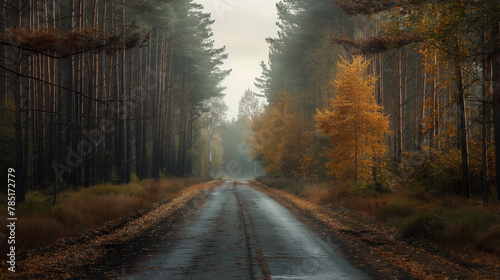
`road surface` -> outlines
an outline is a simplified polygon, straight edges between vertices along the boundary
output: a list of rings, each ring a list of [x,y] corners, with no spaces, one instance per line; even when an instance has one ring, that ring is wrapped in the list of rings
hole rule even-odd
[[[157,250],[133,264],[133,268],[119,276],[120,279],[320,279],[369,279],[368,275],[345,260],[333,244],[328,243],[315,233],[309,230],[286,209],[266,195],[249,186],[249,182],[241,181],[236,184],[232,182],[225,182],[222,187],[216,188],[209,194],[208,200],[198,216],[190,223],[176,230],[174,243],[161,246],[161,250]]]

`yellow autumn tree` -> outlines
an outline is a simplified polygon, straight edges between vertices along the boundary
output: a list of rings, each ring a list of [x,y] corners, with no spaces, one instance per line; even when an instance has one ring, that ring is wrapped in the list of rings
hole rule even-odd
[[[288,177],[297,177],[301,175],[301,165],[305,151],[308,146],[307,131],[307,125],[304,119],[296,109],[296,105],[289,91],[281,90],[278,94],[276,99],[266,106],[263,114],[253,119],[252,130],[252,134],[249,139],[253,146],[251,152],[253,157],[263,161],[266,167],[266,174],[282,175]]]
[[[387,133],[389,124],[387,116],[383,115],[381,106],[376,103],[374,96],[376,78],[371,75],[365,75],[369,62],[360,56],[354,56],[352,63],[344,60],[338,63],[338,73],[336,79],[333,83],[337,94],[331,101],[329,108],[323,111],[318,110],[316,116],[317,128],[331,137],[331,145],[327,151],[328,161],[326,165],[330,172],[340,179],[349,180],[368,180],[377,158],[381,157],[385,151],[384,141]]]

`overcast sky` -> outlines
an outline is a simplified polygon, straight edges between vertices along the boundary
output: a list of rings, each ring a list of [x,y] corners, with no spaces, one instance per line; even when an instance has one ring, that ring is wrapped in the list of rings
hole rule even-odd
[[[277,31],[278,30],[275,24],[277,17],[275,5],[279,0],[198,0],[205,8],[206,11],[211,13],[215,22],[212,26],[216,48],[226,45],[226,51],[229,55],[223,69],[232,69],[231,75],[224,80],[223,85],[227,87],[225,91],[225,101],[229,108],[228,113],[228,118],[230,119],[237,116],[238,107],[238,103],[245,90],[249,88],[256,92],[258,92],[254,85],[255,78],[260,76],[261,73],[260,62],[268,60],[268,46],[264,39],[267,37],[276,37]]]

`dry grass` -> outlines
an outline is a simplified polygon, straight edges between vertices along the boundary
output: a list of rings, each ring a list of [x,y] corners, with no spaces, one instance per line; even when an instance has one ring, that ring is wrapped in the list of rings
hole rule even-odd
[[[154,202],[137,197],[123,194],[117,194],[99,195],[83,199],[77,194],[68,197],[61,206],[59,211],[56,215],[56,218],[66,225],[72,228],[86,227],[90,227],[101,224],[108,221],[124,217],[137,212],[140,210],[150,209]]]
[[[300,195],[305,198],[315,203],[320,204],[325,204],[330,202],[332,193],[331,189],[329,185],[325,183],[320,183],[322,184],[309,184],[305,185]]]
[[[483,250],[489,252],[494,253],[500,256],[500,224],[499,224],[489,228],[488,230],[478,234],[477,240],[474,244],[477,249]]]
[[[344,206],[349,209],[364,213],[370,215],[376,215],[379,210],[384,204],[384,202],[379,199],[376,199],[368,197],[357,195],[352,195],[345,199]]]
[[[68,228],[69,227],[48,214],[37,214],[20,218],[17,222],[16,227],[16,238],[21,246],[31,247],[37,244],[43,244],[50,240],[53,240],[59,237],[70,234],[72,231]]]
[[[387,222],[391,221],[397,223],[400,219],[411,215],[416,212],[418,201],[407,197],[392,197],[388,198],[387,202],[382,205],[377,211],[376,215],[378,219]]]
[[[63,236],[71,236],[113,220],[122,219],[141,212],[150,210],[157,203],[171,200],[177,196],[181,191],[190,186],[206,180],[206,178],[172,178],[158,181],[150,180],[121,185],[116,185],[107,183],[87,188],[81,188],[60,194],[56,205],[52,205],[52,195],[36,191],[27,194],[26,202],[19,205],[17,213],[18,219],[16,234],[21,249],[27,249],[47,244]],[[0,219],[6,219],[6,214],[0,214]],[[2,233],[7,234],[6,230],[2,228]]]
[[[500,203],[492,200],[489,205],[484,206],[479,198],[467,199],[458,195],[452,194],[436,195],[421,189],[401,188],[392,193],[378,193],[371,188],[366,188],[366,184],[359,184],[355,185],[326,183],[291,183],[282,178],[266,178],[265,183],[299,196],[317,204],[327,204],[334,208],[341,206],[361,214],[375,217],[380,221],[392,226],[397,226],[402,236],[424,238],[441,244],[460,249],[467,248],[475,248],[483,251],[492,252],[500,255]]]

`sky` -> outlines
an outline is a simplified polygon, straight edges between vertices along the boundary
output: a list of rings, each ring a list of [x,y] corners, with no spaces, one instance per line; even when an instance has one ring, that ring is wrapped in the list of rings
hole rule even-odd
[[[261,75],[260,61],[268,61],[268,45],[264,39],[268,37],[276,37],[278,29],[275,23],[277,19],[277,14],[275,5],[279,0],[198,0],[204,7],[206,12],[210,12],[215,22],[212,26],[213,36],[215,43],[215,47],[219,47],[226,46],[226,52],[229,56],[222,69],[232,69],[232,73],[223,81],[222,86],[226,87],[224,100],[229,108],[227,114],[228,120],[237,117],[239,100],[245,91],[249,88],[255,92],[259,91],[254,85],[255,78]]]

